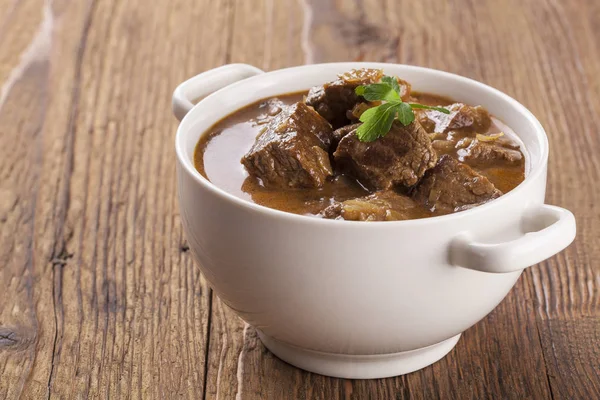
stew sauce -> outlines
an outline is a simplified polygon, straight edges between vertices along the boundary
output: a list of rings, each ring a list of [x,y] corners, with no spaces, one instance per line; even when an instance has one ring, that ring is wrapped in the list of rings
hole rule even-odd
[[[285,106],[302,101],[306,92],[277,96],[279,101],[263,100],[250,105],[228,116],[213,126],[208,134],[203,135],[196,147],[194,159],[195,166],[202,175],[217,186],[235,196],[271,208],[297,214],[313,216],[320,216],[325,208],[335,203],[362,197],[374,193],[352,176],[336,171],[322,187],[294,189],[288,188],[268,188],[263,185],[260,179],[250,175],[240,161],[253,145],[258,135],[263,131],[265,124]],[[525,160],[520,150],[522,147],[514,131],[492,116],[492,125],[484,132],[478,132],[482,136],[493,138],[494,144],[518,153],[509,153],[510,162],[469,162],[471,168],[488,179],[501,193],[506,193],[513,189],[523,181],[525,176]],[[457,129],[444,133],[429,133],[432,140],[432,146],[440,157],[445,154],[459,161],[465,161],[469,143],[473,141],[473,132]],[[444,106],[456,103],[450,99],[430,94],[412,92],[412,97],[416,102],[427,105]],[[447,210],[433,210],[426,207],[415,207],[405,211],[409,214],[404,219],[422,218],[449,213]],[[494,137],[502,132],[502,137]]]

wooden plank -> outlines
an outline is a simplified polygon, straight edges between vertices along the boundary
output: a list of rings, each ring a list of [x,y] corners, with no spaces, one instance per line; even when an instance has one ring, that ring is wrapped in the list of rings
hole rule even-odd
[[[3,45],[0,51],[0,82],[5,82],[13,69],[19,62],[20,57],[33,40],[43,19],[43,13],[42,9],[43,1],[40,0],[36,1],[0,0],[0,36],[2,39]]]
[[[598,339],[600,335],[600,248],[597,238],[600,234],[600,193],[593,183],[600,178],[600,164],[597,157],[600,141],[597,128],[600,122],[600,98],[596,95],[600,84],[600,50],[597,46],[600,35],[597,19],[600,14],[600,3],[591,1],[583,1],[575,8],[559,2],[549,1],[534,5],[539,18],[531,21],[537,40],[541,43],[540,62],[544,66],[549,89],[545,96],[552,107],[542,112],[552,148],[548,186],[548,202],[561,204],[574,211],[578,222],[578,238],[566,251],[550,259],[531,271],[537,303],[537,319],[553,396],[557,398],[600,398],[600,357],[598,353]]]
[[[217,8],[205,25],[196,23],[207,10],[207,2],[154,2],[150,8],[143,2],[106,1],[95,4],[81,64],[80,83],[83,89],[74,123],[75,137],[70,185],[71,198],[65,224],[73,230],[67,235],[66,252],[72,254],[60,276],[61,295],[55,300],[59,327],[51,386],[52,393],[63,397],[75,392],[86,398],[126,397],[143,398],[175,395],[192,398],[203,391],[210,292],[193,265],[184,244],[176,201],[175,161],[170,144],[176,124],[170,113],[170,94],[175,85],[193,72],[225,61],[220,42],[199,43],[198,39],[219,26],[227,29],[228,19]]]
[[[600,391],[600,348],[598,344],[600,340],[600,331],[598,327],[600,320],[596,317],[582,317],[575,319],[555,319],[545,320],[539,324],[540,331],[552,394],[554,399],[596,399]]]
[[[65,172],[68,168],[68,129],[73,91],[74,62],[84,18],[82,7],[71,7],[67,23],[60,25],[53,8],[41,1],[24,1],[13,4],[2,25],[3,38],[10,44],[0,50],[2,85],[0,92],[0,125],[2,129],[0,152],[2,199],[2,216],[0,220],[2,236],[0,247],[2,262],[0,285],[0,326],[4,336],[3,344],[0,348],[0,398],[46,398],[51,374],[56,328],[56,322],[53,310],[53,285],[54,267],[62,263],[62,254],[57,253],[65,201]],[[56,60],[53,50],[61,51],[60,61]],[[52,71],[52,64],[60,68],[60,74]]]
[[[199,40],[218,28],[228,30],[229,21],[220,2],[154,2],[150,8],[143,2],[74,2],[55,0],[43,15],[43,2],[22,2],[12,14],[20,13],[21,4],[28,10],[18,23],[2,25],[8,37],[26,45],[0,49],[1,75],[8,95],[0,111],[2,131],[0,157],[2,188],[0,258],[9,264],[3,264],[0,299],[0,398],[42,398],[53,396],[108,397],[161,398],[175,394],[193,399],[203,392],[210,291],[192,262],[182,235],[176,201],[175,162],[169,142],[177,125],[170,112],[170,94],[177,83],[197,72],[225,62],[224,42]],[[29,59],[19,65],[43,20],[51,27]],[[210,20],[198,25],[208,11],[212,12]]]
[[[233,0],[232,7],[233,13],[232,17],[233,23],[228,52],[230,62],[249,63],[261,69],[269,70],[304,64],[304,54],[302,50],[301,37],[303,25],[302,10],[298,1],[294,0],[262,0],[249,2],[241,0]]]

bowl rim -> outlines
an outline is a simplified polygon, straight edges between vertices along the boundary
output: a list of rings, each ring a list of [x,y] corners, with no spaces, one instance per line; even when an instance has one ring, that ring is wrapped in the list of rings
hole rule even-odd
[[[278,69],[244,79],[226,86],[210,94],[192,108],[181,121],[178,126],[175,138],[175,149],[179,164],[188,175],[197,183],[221,199],[239,208],[244,208],[259,214],[263,217],[282,219],[297,223],[336,226],[364,226],[360,229],[375,229],[396,227],[400,225],[404,227],[425,224],[435,223],[441,220],[447,222],[484,212],[495,207],[500,207],[509,200],[526,190],[529,185],[545,172],[549,153],[549,145],[547,135],[539,120],[522,104],[503,92],[479,81],[452,73],[436,69],[403,64],[374,62],[335,62],[329,63],[312,64]],[[513,108],[514,112],[522,114],[534,128],[540,147],[539,163],[533,166],[522,182],[512,190],[496,199],[468,210],[439,216],[407,220],[393,221],[374,221],[378,223],[320,218],[313,216],[296,214],[275,209],[245,200],[223,190],[203,176],[195,167],[192,160],[187,156],[184,143],[186,132],[191,130],[189,126],[194,114],[196,114],[204,100],[220,96],[222,92],[249,85],[267,76],[300,73],[308,69],[316,69],[328,66],[334,66],[346,69],[359,68],[379,68],[384,69],[388,66],[400,67],[417,72],[433,73],[468,84],[476,86],[494,96],[499,97]],[[241,106],[235,110],[224,113],[223,118],[245,106]],[[289,93],[282,89],[282,94]]]

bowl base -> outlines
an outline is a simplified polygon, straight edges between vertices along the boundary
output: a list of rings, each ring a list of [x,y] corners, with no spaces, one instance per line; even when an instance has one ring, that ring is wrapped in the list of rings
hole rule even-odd
[[[416,371],[432,364],[441,359],[452,350],[460,338],[460,334],[439,343],[425,347],[408,351],[395,353],[371,355],[354,355],[322,352],[300,348],[272,338],[264,334],[259,329],[258,334],[265,347],[282,360],[290,364],[307,371],[333,377],[351,379],[370,379],[383,378],[401,375]]]

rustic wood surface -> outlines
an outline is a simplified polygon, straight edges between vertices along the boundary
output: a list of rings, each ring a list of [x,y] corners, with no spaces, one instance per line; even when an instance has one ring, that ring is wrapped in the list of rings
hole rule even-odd
[[[596,0],[419,1],[217,0],[0,0],[0,399],[87,398],[322,399],[600,399],[600,190],[596,184],[600,179],[600,2]],[[578,220],[578,238],[566,251],[526,271],[513,290],[493,313],[465,333],[455,349],[439,363],[407,376],[369,381],[334,379],[300,371],[273,357],[260,343],[254,330],[245,325],[214,296],[192,261],[182,234],[176,199],[173,136],[177,124],[170,111],[170,94],[177,83],[194,74],[230,62],[247,62],[267,70],[306,63],[346,60],[373,60],[414,64],[450,71],[488,83],[521,101],[543,122],[551,142],[547,201],[573,210]]]

